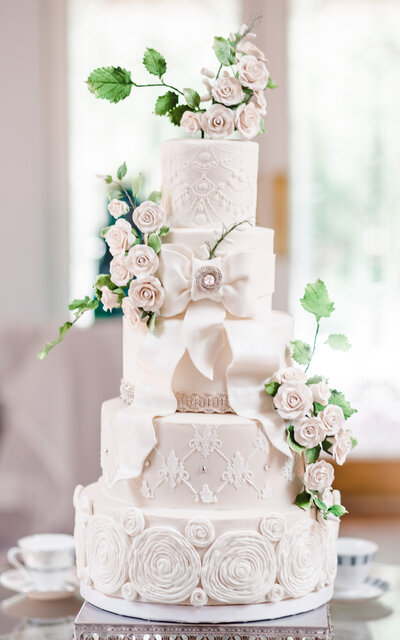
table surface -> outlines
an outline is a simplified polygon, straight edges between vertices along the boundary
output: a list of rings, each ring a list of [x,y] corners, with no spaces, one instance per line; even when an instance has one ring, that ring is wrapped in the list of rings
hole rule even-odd
[[[81,601],[78,596],[56,601],[36,601],[13,594],[5,589],[0,588],[0,640],[71,640],[74,619],[80,609]],[[331,603],[331,612],[335,635],[335,640],[397,640],[400,636],[400,565],[392,565],[384,563],[376,563],[373,567],[372,574],[388,581],[391,586],[391,590],[375,601],[355,604]]]

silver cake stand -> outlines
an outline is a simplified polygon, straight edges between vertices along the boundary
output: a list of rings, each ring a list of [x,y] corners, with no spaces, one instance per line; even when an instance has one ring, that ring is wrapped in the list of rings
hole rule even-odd
[[[324,605],[309,612],[268,621],[215,624],[201,623],[192,624],[180,622],[157,622],[135,618],[122,616],[111,613],[85,602],[76,618],[74,628],[74,640],[81,640],[332,640],[333,635],[328,606]]]

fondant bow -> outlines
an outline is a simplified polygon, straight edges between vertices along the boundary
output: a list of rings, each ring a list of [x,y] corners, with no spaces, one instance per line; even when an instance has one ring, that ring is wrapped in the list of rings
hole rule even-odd
[[[163,317],[177,316],[186,311],[183,323],[184,345],[197,369],[206,377],[212,381],[215,363],[222,345],[223,323],[227,313],[240,318],[252,318],[265,315],[267,308],[267,298],[273,293],[274,269],[274,256],[268,255],[260,258],[259,254],[250,249],[207,260],[198,259],[191,250],[182,245],[165,245],[161,251],[159,275],[167,295],[161,311]]]

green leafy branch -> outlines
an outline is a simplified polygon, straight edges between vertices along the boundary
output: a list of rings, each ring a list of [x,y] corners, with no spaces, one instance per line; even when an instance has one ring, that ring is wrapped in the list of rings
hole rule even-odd
[[[296,505],[305,510],[309,510],[313,504],[322,514],[324,519],[327,519],[329,514],[339,518],[348,513],[347,509],[342,505],[333,505],[329,507],[318,497],[318,493],[315,491],[307,492],[309,491],[304,490],[296,496]]]
[[[225,240],[227,236],[240,226],[244,224],[248,224],[252,226],[253,222],[249,219],[245,219],[236,223],[235,223],[228,227],[223,226],[221,234],[215,242],[212,247],[209,241],[204,244],[207,246],[209,253],[208,259],[212,259],[215,255],[215,253],[219,245]]]
[[[99,306],[99,301],[97,298],[91,299],[88,295],[83,299],[75,299],[70,303],[69,308],[70,310],[75,312],[73,321],[67,321],[60,327],[58,336],[53,342],[47,342],[38,354],[38,358],[41,360],[45,359],[50,351],[58,344],[62,341],[68,332],[84,313],[88,311],[93,311]]]

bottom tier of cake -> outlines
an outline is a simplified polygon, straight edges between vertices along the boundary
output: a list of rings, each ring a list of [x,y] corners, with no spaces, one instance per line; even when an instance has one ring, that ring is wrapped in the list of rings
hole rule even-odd
[[[322,519],[314,510],[304,511],[293,505],[280,512],[268,513],[265,508],[219,510],[171,509],[166,507],[138,508],[105,494],[102,479],[86,488],[78,487],[75,493],[76,521],[75,533],[78,571],[84,597],[98,606],[126,615],[192,621],[227,621],[274,618],[315,608],[330,599],[336,571],[336,542],[339,521]],[[226,605],[247,605],[239,614],[236,607]],[[149,604],[162,605],[149,608]]]

